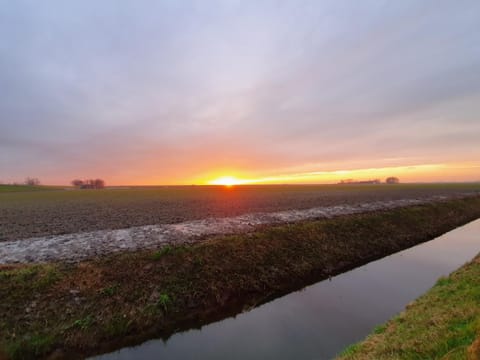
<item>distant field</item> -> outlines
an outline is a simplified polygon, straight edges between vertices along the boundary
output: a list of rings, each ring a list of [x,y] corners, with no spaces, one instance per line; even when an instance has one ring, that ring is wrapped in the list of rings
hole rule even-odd
[[[474,192],[480,195],[480,183],[471,184],[409,184],[387,185],[304,185],[240,186],[229,188],[218,186],[183,186],[161,187],[115,188],[100,190],[74,190],[46,191],[59,188],[49,187],[33,187],[31,191],[10,191],[5,187],[0,190],[0,240],[11,240],[39,236],[105,229],[116,229],[149,224],[172,223],[210,217],[219,217],[232,216],[253,212],[265,212],[292,209],[303,209],[318,206],[326,206],[408,198],[422,198],[435,195],[455,195]],[[23,190],[29,187],[17,186]]]
[[[64,189],[64,187],[52,186],[44,186],[40,185],[40,186],[18,185],[8,185],[0,184],[0,193],[7,192],[22,192],[41,191],[62,190]]]

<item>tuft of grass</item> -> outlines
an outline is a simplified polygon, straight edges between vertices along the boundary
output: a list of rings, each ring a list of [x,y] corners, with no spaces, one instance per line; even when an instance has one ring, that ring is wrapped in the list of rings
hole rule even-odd
[[[17,269],[15,269],[0,271],[0,279],[10,280],[21,283],[31,280],[34,276],[38,274],[39,268],[38,266],[26,266],[28,267],[24,267]]]
[[[42,268],[43,272],[42,276],[39,277],[37,281],[37,287],[40,288],[45,288],[49,287],[61,279],[62,275],[61,273],[56,267],[52,266],[45,266]]]
[[[126,315],[115,315],[110,319],[104,327],[104,330],[107,336],[111,338],[114,338],[125,335],[129,332],[129,329],[133,321],[128,319]]]
[[[74,328],[78,328],[82,330],[85,330],[91,327],[94,323],[94,317],[91,315],[87,315],[87,316],[81,319],[78,319],[74,321],[71,327]]]
[[[114,295],[118,292],[119,286],[118,284],[115,284],[108,287],[106,287],[100,290],[100,294],[105,296],[110,297]]]
[[[451,284],[452,280],[450,278],[446,277],[442,277],[438,279],[436,283],[436,286],[445,286]]]
[[[376,334],[380,334],[384,333],[386,329],[386,325],[378,325],[380,326],[376,326],[373,331]]]
[[[29,338],[25,338],[14,341],[9,343],[5,346],[5,350],[8,357],[13,360],[25,360],[36,359],[47,353],[53,349],[56,342],[56,338],[51,335],[36,333]]]
[[[168,307],[172,304],[172,300],[170,296],[166,293],[161,293],[157,302],[157,306],[161,307],[166,313],[168,309]]]
[[[153,261],[154,260],[157,261],[159,260],[166,255],[172,253],[173,251],[173,247],[169,245],[166,245],[159,250],[153,253],[151,257]]]
[[[358,344],[354,344],[350,345],[346,348],[345,348],[341,354],[341,356],[345,356],[349,357],[353,356],[359,351],[360,345]]]
[[[62,275],[56,265],[28,265],[23,267],[4,270],[0,271],[0,288],[2,284],[15,284],[16,289],[22,289],[26,292],[37,291],[50,287],[56,282],[61,279]]]

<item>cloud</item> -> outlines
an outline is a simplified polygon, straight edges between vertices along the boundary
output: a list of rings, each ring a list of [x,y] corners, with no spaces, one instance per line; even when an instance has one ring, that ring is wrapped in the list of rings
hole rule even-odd
[[[301,1],[224,2],[86,1],[71,3],[52,1],[18,1],[0,9],[0,177],[12,179],[34,174],[48,182],[66,183],[74,176],[95,176],[101,170],[110,183],[153,181],[158,182],[186,182],[214,169],[230,168],[260,176],[269,176],[284,169],[317,166],[312,172],[352,167],[382,167],[476,159],[480,154],[477,144],[480,133],[477,116],[480,109],[480,36],[477,29],[480,18],[480,4],[474,0],[455,3],[428,1],[383,2]]]

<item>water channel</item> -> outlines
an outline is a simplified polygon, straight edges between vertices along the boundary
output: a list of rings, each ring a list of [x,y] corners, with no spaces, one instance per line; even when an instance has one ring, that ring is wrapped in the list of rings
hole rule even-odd
[[[192,330],[175,334],[166,341],[157,339],[148,341],[138,346],[126,348],[94,358],[103,360],[136,359],[327,359],[332,358],[348,345],[364,338],[378,325],[386,321],[404,309],[407,304],[428,290],[439,277],[447,275],[471,259],[480,252],[480,219],[449,232],[435,239],[362,266],[324,281],[319,282],[300,291],[289,294],[237,316],[205,326],[199,330]]]

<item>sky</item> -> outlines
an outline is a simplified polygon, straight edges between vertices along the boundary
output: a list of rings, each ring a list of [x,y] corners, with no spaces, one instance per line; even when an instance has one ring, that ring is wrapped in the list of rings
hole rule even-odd
[[[479,0],[391,1],[349,0],[278,1],[228,0],[174,1],[120,0],[44,1],[0,0],[0,182],[22,181],[27,176],[37,177],[45,184],[67,184],[74,178],[102,178],[110,185],[145,184],[206,184],[220,177],[233,177],[244,183],[298,183],[335,182],[345,178],[363,180],[397,175],[401,181],[480,181],[480,4]]]

